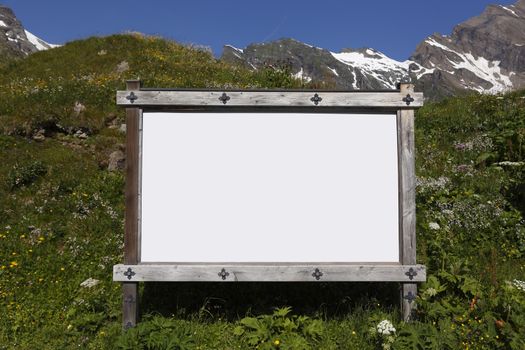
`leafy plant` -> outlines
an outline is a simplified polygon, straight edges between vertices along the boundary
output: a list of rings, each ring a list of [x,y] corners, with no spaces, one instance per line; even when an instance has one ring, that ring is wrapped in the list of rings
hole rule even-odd
[[[22,165],[15,165],[11,171],[8,175],[7,179],[7,183],[11,190],[24,186],[29,185],[35,181],[40,177],[47,173],[47,169],[45,165],[40,161],[33,161],[28,164]]]
[[[130,329],[120,336],[116,344],[117,349],[128,350],[188,350],[194,348],[194,341],[191,329],[185,322],[178,322],[174,320],[157,316],[147,320],[145,320],[137,325],[137,327]]]
[[[323,326],[321,321],[304,316],[291,315],[291,307],[276,309],[272,315],[263,315],[256,317],[246,317],[240,320],[239,324],[234,330],[234,334],[240,337],[246,345],[260,349],[273,349],[277,348],[288,349],[313,349],[323,334]]]

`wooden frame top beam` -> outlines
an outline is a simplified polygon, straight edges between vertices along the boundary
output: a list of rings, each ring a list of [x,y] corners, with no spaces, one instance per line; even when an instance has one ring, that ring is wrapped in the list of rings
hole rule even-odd
[[[140,90],[136,91],[117,91],[116,101],[117,105],[127,107],[169,106],[174,107],[195,106],[228,107],[232,106],[261,107],[311,107],[315,108],[332,107],[369,108],[373,107],[384,108],[411,109],[422,107],[424,102],[423,94],[411,91],[407,92],[398,90],[375,92],[350,91],[346,92],[320,91],[287,91],[265,90],[222,91],[198,90]]]

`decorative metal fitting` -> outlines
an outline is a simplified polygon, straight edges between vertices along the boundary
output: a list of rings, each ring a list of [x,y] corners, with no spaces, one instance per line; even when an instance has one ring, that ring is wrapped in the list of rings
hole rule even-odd
[[[320,280],[323,275],[323,274],[317,267],[312,274],[312,275],[316,280]]]
[[[230,99],[230,98],[224,91],[223,93],[218,99],[224,104],[226,104]]]
[[[139,99],[137,98],[139,97],[135,95],[134,92],[130,92],[130,94],[125,98],[128,100],[133,104],[135,100]]]
[[[131,295],[126,295],[123,301],[128,304],[130,303],[134,303],[136,302],[135,298]]]
[[[313,97],[310,100],[316,105],[318,105],[321,100],[322,102],[322,99],[316,92]]]
[[[406,294],[408,295],[403,296],[403,299],[407,300],[410,305],[416,298],[416,295],[410,291]]]
[[[127,280],[131,280],[134,275],[136,275],[136,273],[130,268],[128,268],[126,272],[122,273],[129,279]]]
[[[218,274],[218,276],[222,278],[222,280],[226,280],[226,278],[231,274],[228,272],[223,268],[222,269]]]
[[[412,267],[404,274],[409,277],[410,280],[413,280],[414,276],[418,276],[417,275],[416,269],[415,271]]]
[[[402,99],[403,102],[407,102],[406,103],[407,106],[411,104],[414,100],[414,99],[410,94],[406,94],[408,95]]]

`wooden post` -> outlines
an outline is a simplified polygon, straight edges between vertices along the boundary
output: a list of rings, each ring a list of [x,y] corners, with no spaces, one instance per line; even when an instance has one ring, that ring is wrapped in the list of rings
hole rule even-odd
[[[139,206],[139,128],[141,113],[141,109],[137,107],[126,108],[126,176],[125,199],[126,210],[125,216],[124,257],[125,264],[133,265],[139,263],[139,242],[138,242],[139,230],[138,214]],[[135,326],[138,319],[138,282],[125,282],[122,284],[123,298],[123,328],[127,329]],[[141,85],[140,81],[134,80],[132,81],[127,81],[127,90],[131,92],[140,90]]]
[[[400,228],[401,232],[400,243],[401,263],[404,265],[416,265],[416,216],[415,193],[416,182],[415,171],[415,154],[414,131],[414,109],[400,109],[397,116],[399,143],[398,153],[399,157],[400,183],[399,182],[400,200]],[[401,308],[404,321],[410,321],[415,305],[415,298],[417,291],[417,284],[413,283],[402,283],[401,288]],[[407,94],[414,95],[414,85],[401,83],[400,88],[402,95]]]

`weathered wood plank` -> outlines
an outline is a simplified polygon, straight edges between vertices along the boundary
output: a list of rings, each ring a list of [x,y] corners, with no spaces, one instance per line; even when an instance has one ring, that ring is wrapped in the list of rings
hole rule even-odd
[[[242,265],[236,264],[149,264],[127,265],[114,265],[112,278],[116,281],[133,281],[138,282],[157,281],[161,282],[176,281],[254,282],[258,281],[293,282],[310,281],[331,282],[342,281],[391,282],[418,282],[425,281],[426,277],[425,265],[349,265],[339,264],[335,265],[319,264],[291,264],[287,265],[263,264]]]
[[[417,284],[413,283],[402,283],[401,288],[401,308],[403,320],[406,322],[412,321],[413,313],[416,307],[416,303],[415,299],[417,294]]]
[[[122,309],[123,310],[122,325],[124,329],[128,329],[132,327],[136,326],[138,319],[139,314],[138,301],[138,282],[123,282],[122,285],[123,298]]]
[[[388,92],[332,92],[314,91],[308,92],[264,91],[183,91],[135,91],[131,97],[129,91],[118,91],[116,101],[119,106],[222,106],[226,107],[233,106],[248,106],[273,107],[277,106],[328,107],[381,107],[404,108],[417,108],[423,105],[423,93],[410,92],[411,100],[407,102],[407,93],[398,91]],[[321,99],[316,101],[316,95]],[[225,94],[225,98],[221,97]]]
[[[126,108],[126,181],[125,194],[126,200],[125,225],[124,248],[124,263],[129,264],[137,264],[139,261],[138,221],[139,213],[139,202],[138,198],[139,182],[139,168],[140,170],[139,157],[140,148],[139,141],[139,129],[141,112],[139,107]],[[138,318],[138,283],[134,282],[124,281],[122,288],[123,294],[123,315],[122,324],[125,329],[136,326]],[[138,91],[140,88],[140,81],[127,81],[127,89],[131,91]]]
[[[398,123],[401,133],[399,154],[400,166],[400,224],[402,242],[401,263],[406,264],[416,264],[416,218],[415,195],[415,165],[414,142],[414,115],[413,111],[407,110],[401,110],[398,116]]]
[[[124,263],[131,264],[135,264],[139,261],[138,250],[138,214],[139,206],[138,199],[140,162],[139,158],[140,150],[139,138],[140,108],[134,107],[126,108],[126,185],[125,190],[126,210],[125,214]],[[138,91],[140,88],[140,82],[136,81],[130,81],[127,86],[130,91]]]
[[[400,200],[400,251],[401,263],[405,265],[411,265],[416,264],[416,217],[415,188],[416,184],[415,167],[414,113],[414,110],[406,109],[398,111],[398,140],[399,144],[398,153],[400,178],[399,182]],[[413,283],[403,283],[401,294],[401,308],[404,321],[409,321],[415,307],[415,303],[414,299],[417,293],[417,285]],[[405,95],[413,95],[414,85],[408,84],[401,84],[401,93]]]

